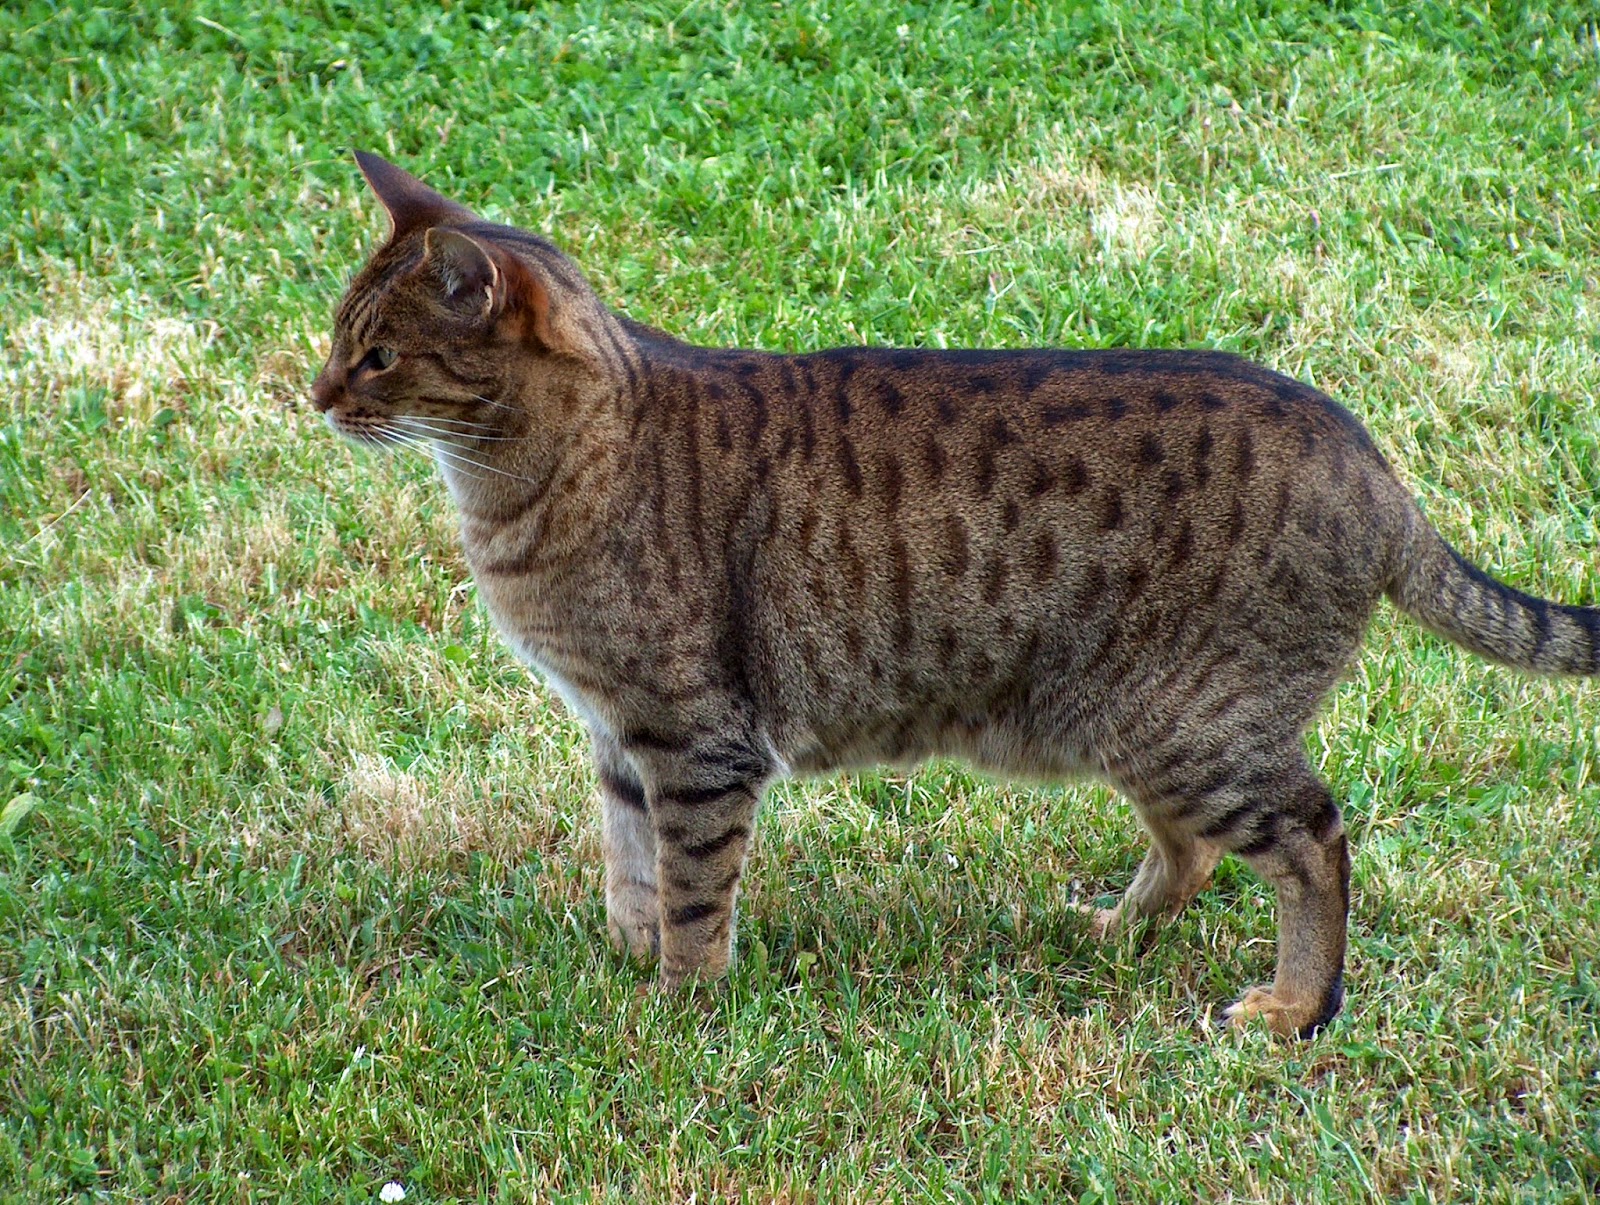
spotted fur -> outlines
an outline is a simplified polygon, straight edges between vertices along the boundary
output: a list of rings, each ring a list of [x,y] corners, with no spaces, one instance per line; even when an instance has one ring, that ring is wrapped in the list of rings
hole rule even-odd
[[[380,158],[359,161],[393,223],[392,235],[354,281],[337,314],[332,353],[311,392],[335,429],[370,444],[427,443],[461,512],[464,547],[481,595],[512,647],[552,682],[590,730],[602,802],[609,930],[633,954],[658,958],[664,986],[723,973],[733,950],[735,900],[764,787],[780,775],[954,754],[1001,775],[1104,778],[1129,796],[1153,846],[1119,906],[1092,918],[1098,933],[1178,912],[1228,852],[1242,857],[1277,889],[1281,932],[1275,981],[1246,993],[1228,1015],[1303,1035],[1328,1022],[1341,1003],[1350,866],[1339,808],[1304,756],[1302,733],[1385,595],[1433,630],[1493,659],[1539,672],[1588,674],[1600,667],[1600,611],[1547,603],[1505,587],[1466,562],[1430,527],[1355,418],[1317,390],[1228,354],[1188,351],[941,351],[847,348],[795,356],[692,347],[608,310],[570,261],[541,237],[484,222]]]

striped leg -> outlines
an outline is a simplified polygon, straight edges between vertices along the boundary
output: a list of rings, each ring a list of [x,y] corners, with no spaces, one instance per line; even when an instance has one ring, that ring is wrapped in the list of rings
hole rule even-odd
[[[1209,772],[1195,777],[1188,790],[1164,802],[1168,824],[1184,826],[1197,840],[1240,856],[1275,889],[1279,920],[1277,971],[1272,985],[1250,989],[1223,1013],[1225,1022],[1237,1025],[1261,1015],[1273,1032],[1286,1037],[1311,1037],[1332,1019],[1342,1004],[1350,868],[1341,816],[1326,785],[1315,775],[1299,748],[1258,732],[1212,763]]]
[[[660,975],[663,988],[673,990],[696,978],[715,979],[726,973],[731,959],[737,889],[752,836],[759,797],[771,775],[770,758],[753,748],[754,741],[729,739],[738,722],[727,721],[718,736],[678,738],[657,732],[635,734],[627,746],[642,774],[655,835],[656,872],[660,903]]]
[[[1278,963],[1273,984],[1251,989],[1223,1012],[1224,1021],[1238,1026],[1259,1015],[1279,1035],[1310,1037],[1334,1017],[1342,1004],[1350,868],[1342,819],[1328,789],[1307,763],[1293,715],[1258,714],[1244,722],[1234,699],[1235,724],[1203,731],[1203,742],[1152,741],[1111,768],[1113,781],[1130,795],[1154,839],[1152,849],[1117,909],[1100,911],[1095,918],[1096,934],[1108,935],[1138,917],[1173,914],[1202,886],[1224,852],[1241,856],[1276,892],[1279,917]]]
[[[754,826],[760,784],[746,781],[664,787],[651,801],[657,832],[657,867],[662,903],[661,978],[663,986],[671,990],[694,978],[716,979],[725,973],[731,961],[737,891]]]
[[[1254,870],[1275,887],[1279,916],[1277,968],[1272,985],[1252,988],[1224,1012],[1225,1021],[1238,1025],[1262,1015],[1270,1029],[1282,1036],[1312,1037],[1336,1015],[1343,1002],[1343,974],[1346,951],[1350,869],[1347,841],[1340,813],[1328,789],[1302,761],[1281,785],[1272,824],[1259,828],[1239,851]]]
[[[601,793],[603,848],[606,876],[607,925],[610,939],[617,947],[640,959],[655,959],[660,945],[656,836],[646,804],[646,794],[641,780],[618,746],[609,737],[593,736],[594,755]]]

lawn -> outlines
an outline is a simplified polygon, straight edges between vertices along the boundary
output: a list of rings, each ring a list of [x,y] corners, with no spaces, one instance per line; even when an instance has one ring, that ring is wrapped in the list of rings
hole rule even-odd
[[[450,503],[428,462],[358,453],[329,435],[306,402],[339,292],[385,229],[348,153],[373,148],[491,217],[539,230],[571,252],[614,306],[694,341],[785,350],[844,344],[1213,347],[1239,351],[1329,391],[1360,415],[1446,535],[1504,580],[1564,601],[1600,601],[1600,27],[1588,5],[1176,4],[581,3],[566,5],[179,2],[158,11],[14,0],[0,10],[0,1103],[0,1200],[371,1201],[392,1180],[414,1201],[1596,1200],[1600,1180],[1600,687],[1496,670],[1383,612],[1364,656],[1307,740],[1345,806],[1356,857],[1346,1013],[1310,1044],[1212,1031],[1209,1016],[1271,970],[1275,924],[1269,893],[1237,862],[1162,934],[1096,948],[1070,902],[1108,900],[1129,880],[1144,843],[1129,809],[1102,787],[993,783],[955,764],[786,785],[770,797],[742,911],[738,965],[724,991],[668,1000],[605,943],[595,791],[577,724],[496,640],[459,554]]]

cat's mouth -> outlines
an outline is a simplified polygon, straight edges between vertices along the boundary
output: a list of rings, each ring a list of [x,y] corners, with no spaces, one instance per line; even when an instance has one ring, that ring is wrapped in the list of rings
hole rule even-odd
[[[324,415],[327,425],[336,433],[349,442],[364,447],[390,449],[401,447],[413,442],[405,437],[390,420],[382,417],[356,414],[342,414],[334,410],[327,410]]]

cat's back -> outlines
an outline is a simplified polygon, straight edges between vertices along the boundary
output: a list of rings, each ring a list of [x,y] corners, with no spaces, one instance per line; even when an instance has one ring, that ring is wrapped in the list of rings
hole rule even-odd
[[[715,450],[809,463],[837,461],[847,487],[856,477],[849,464],[860,443],[884,445],[898,457],[916,451],[940,480],[952,454],[979,456],[977,487],[996,484],[983,469],[991,456],[997,465],[1006,450],[1063,448],[1094,456],[1137,450],[1135,463],[1154,463],[1153,439],[1192,430],[1206,459],[1218,448],[1218,437],[1250,428],[1252,441],[1289,442],[1314,452],[1330,441],[1340,449],[1377,460],[1371,441],[1355,417],[1318,390],[1229,352],[1176,350],[963,350],[848,347],[795,355],[699,348],[662,337],[642,343],[656,397],[672,399],[671,408],[712,429]]]
[[[1349,613],[1368,611],[1388,578],[1385,510],[1394,480],[1357,420],[1317,390],[1235,356],[1215,352],[965,351],[850,348],[793,356],[684,349],[667,375],[684,461],[671,476],[688,483],[677,513],[699,541],[714,527],[725,550],[733,661],[776,714],[795,718],[835,760],[862,738],[873,756],[922,753],[947,737],[903,735],[907,717],[962,709],[1023,682],[1105,679],[1107,662],[1130,654],[1150,671],[1225,631],[1264,633],[1292,603],[1299,623],[1343,632]],[[872,736],[876,712],[902,736]]]
[[[659,348],[653,377],[669,404],[671,433],[644,452],[705,483],[737,512],[794,502],[849,513],[859,525],[947,514],[952,506],[975,533],[1000,538],[1016,532],[1028,515],[1101,540],[1139,531],[1141,514],[1163,526],[1188,514],[1237,516],[1261,509],[1283,509],[1285,492],[1326,507],[1383,504],[1392,475],[1359,421],[1320,391],[1233,354],[1207,351],[936,350],[853,347],[800,355],[713,351],[676,344]]]
[[[1216,430],[1252,427],[1269,440],[1284,433],[1300,440],[1340,436],[1350,448],[1372,449],[1364,429],[1344,408],[1310,386],[1229,352],[1178,350],[986,350],[886,349],[861,347],[771,359],[771,368],[790,386],[779,391],[857,433],[881,430],[891,438],[912,432],[970,441],[982,436],[999,448],[1033,439],[1114,450],[1127,439],[1148,449],[1148,435],[1185,427]]]

